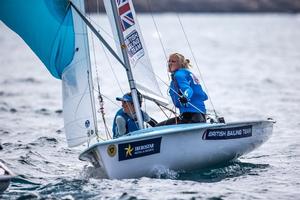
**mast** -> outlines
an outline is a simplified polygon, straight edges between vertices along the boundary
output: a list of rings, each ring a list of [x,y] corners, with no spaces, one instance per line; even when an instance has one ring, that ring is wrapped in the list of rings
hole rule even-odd
[[[110,0],[113,12],[114,19],[120,44],[122,55],[126,69],[127,77],[131,92],[134,106],[138,121],[139,126],[140,130],[144,128],[143,119],[140,107],[140,103],[139,103],[137,91],[136,86],[131,69],[130,63],[127,51],[127,48],[125,43],[119,18],[117,5],[115,0]]]

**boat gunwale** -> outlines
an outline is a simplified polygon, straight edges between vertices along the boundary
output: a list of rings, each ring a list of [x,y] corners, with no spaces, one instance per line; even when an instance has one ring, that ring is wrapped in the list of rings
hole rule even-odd
[[[8,175],[4,174],[6,175],[0,175],[0,182],[3,181],[10,180],[16,176],[12,175]]]
[[[273,124],[276,122],[272,119],[268,119],[266,120],[244,121],[237,122],[221,123],[205,123],[185,124],[169,125],[149,128],[135,131],[124,137],[108,140],[102,142],[98,142],[94,144],[86,149],[79,155],[79,159],[83,161],[87,161],[83,157],[91,151],[98,146],[100,146],[112,144],[117,144],[130,141],[134,141],[140,139],[145,139],[163,135],[176,134],[189,131],[194,131],[194,130],[206,128],[206,129],[211,128],[217,128],[221,127],[225,125],[230,126],[245,124],[245,125],[249,124],[268,123]],[[158,131],[157,129],[164,127],[160,130],[162,131]],[[184,129],[181,128],[183,127]]]

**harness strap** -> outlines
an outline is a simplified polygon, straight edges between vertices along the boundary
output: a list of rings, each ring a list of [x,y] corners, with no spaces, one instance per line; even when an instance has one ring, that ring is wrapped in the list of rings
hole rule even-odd
[[[174,76],[174,74],[171,74],[171,78],[174,83],[174,84],[176,91],[178,94],[179,95],[181,96],[182,95],[182,91],[180,89],[177,81]]]

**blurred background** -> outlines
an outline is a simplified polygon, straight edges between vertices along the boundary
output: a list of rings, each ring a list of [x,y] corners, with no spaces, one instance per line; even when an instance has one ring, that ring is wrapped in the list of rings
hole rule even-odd
[[[142,0],[133,0],[134,5],[137,12],[195,12],[232,12],[236,13],[245,12],[282,12],[295,13],[300,11],[300,0]],[[104,12],[103,1],[95,0],[87,0],[86,3],[86,7],[88,12],[98,12],[96,11]]]

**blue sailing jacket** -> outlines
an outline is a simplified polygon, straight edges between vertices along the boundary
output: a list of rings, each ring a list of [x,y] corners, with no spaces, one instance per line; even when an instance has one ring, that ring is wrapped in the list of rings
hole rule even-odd
[[[135,120],[129,116],[129,115],[125,113],[123,109],[121,108],[116,114],[114,118],[112,132],[113,130],[113,138],[116,138],[129,133],[135,131],[139,129],[139,126],[137,120]],[[122,116],[126,123],[126,132],[124,134],[120,135],[118,129],[117,131],[117,126],[116,119],[118,116]],[[146,112],[142,111],[142,114],[144,122],[148,122],[150,119],[150,118]]]
[[[207,95],[203,90],[199,82],[199,81],[191,71],[187,69],[183,68],[176,70],[172,75],[172,82],[171,80],[170,86],[169,93],[175,106],[180,109],[180,113],[191,112],[197,113],[201,113],[205,114],[206,112],[204,101],[208,99]],[[186,105],[182,105],[179,100],[179,95],[183,95],[188,99],[188,103]]]

